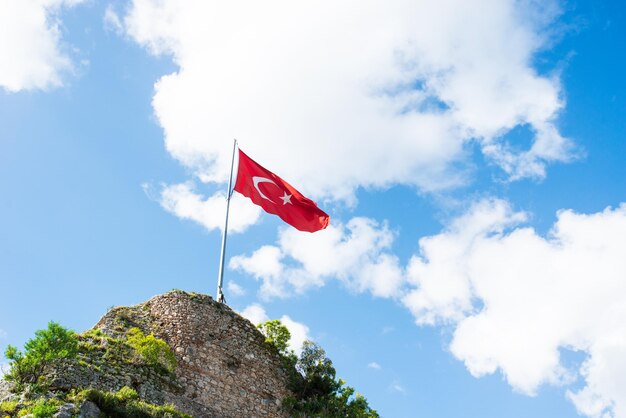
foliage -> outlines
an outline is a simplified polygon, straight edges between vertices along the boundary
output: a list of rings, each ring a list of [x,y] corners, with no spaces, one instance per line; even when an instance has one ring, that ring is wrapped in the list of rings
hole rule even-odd
[[[295,396],[285,401],[285,406],[292,416],[309,417],[338,417],[361,418],[373,418],[379,416],[376,411],[370,408],[365,398],[356,392],[352,387],[346,386],[344,381],[336,378],[336,371],[331,361],[326,355],[325,351],[316,343],[309,341],[304,341],[302,352],[296,364],[296,368],[301,378],[292,380],[291,388]]]
[[[141,400],[138,394],[133,388],[124,387],[116,392],[109,392],[92,389],[78,391],[74,390],[63,395],[59,398],[52,397],[48,398],[49,394],[34,401],[17,401],[0,403],[0,417],[20,417],[31,416],[35,418],[51,418],[58,411],[60,406],[66,403],[72,403],[77,407],[86,401],[90,401],[97,405],[101,411],[103,417],[130,418],[191,418],[190,416],[176,410],[173,405],[155,405]]]
[[[141,400],[137,392],[127,386],[114,393],[90,389],[79,392],[48,392],[47,375],[59,366],[52,364],[58,360],[65,359],[81,366],[97,370],[105,363],[108,367],[115,367],[119,365],[137,364],[142,367],[148,366],[162,373],[174,372],[176,365],[176,358],[166,342],[157,338],[152,334],[146,335],[138,328],[132,328],[121,334],[119,338],[111,337],[100,330],[90,330],[81,335],[77,335],[52,321],[45,330],[37,331],[33,339],[25,344],[23,352],[12,346],[8,347],[5,354],[10,361],[10,368],[5,379],[16,382],[16,390],[29,395],[19,400],[0,402],[0,418],[16,418],[27,416],[38,418],[52,417],[64,403],[70,402],[77,406],[88,400],[98,405],[103,412],[103,416],[116,417],[149,418],[167,417],[172,418],[191,418],[179,412],[171,405],[155,405]]]
[[[177,364],[175,356],[166,342],[157,338],[153,334],[145,335],[139,328],[131,328],[127,333],[127,342],[142,358],[146,363],[154,367],[161,368],[165,371],[170,373],[174,371]]]
[[[269,320],[257,325],[257,328],[266,336],[265,342],[275,347],[279,353],[284,355],[288,353],[289,341],[291,337],[290,331],[282,324],[280,320]]]
[[[115,398],[122,402],[126,402],[135,400],[139,399],[139,396],[137,392],[133,389],[127,386],[123,386],[115,395]]]
[[[110,367],[116,367],[131,364],[135,361],[135,357],[139,357],[143,361],[141,357],[134,348],[129,345],[126,338],[117,338],[109,336],[97,328],[87,331],[79,336],[79,350],[84,356],[85,361],[78,360],[80,365],[98,371],[102,370],[101,366],[105,364]],[[161,365],[157,369],[162,370]]]
[[[336,379],[336,371],[330,359],[326,357],[325,351],[318,345],[309,341],[305,341],[303,345],[303,350],[296,364],[296,368],[304,378],[296,388],[296,393],[300,394],[300,397],[307,399],[319,398],[337,391],[341,385]]]
[[[35,401],[25,401],[21,403],[17,401],[7,402],[0,403],[0,411],[3,417],[18,417],[31,416],[35,418],[49,418],[54,416],[62,403],[60,400],[52,398],[48,399],[44,398],[40,398]]]
[[[16,410],[18,403],[17,401],[3,401],[5,402],[0,402],[0,413],[5,414],[13,414]]]
[[[284,366],[289,378],[290,388],[294,395],[284,400],[283,405],[291,417],[335,417],[358,418],[375,418],[379,417],[378,413],[369,407],[367,400],[361,395],[355,392],[354,388],[345,385],[344,381],[336,378],[336,371],[331,361],[326,355],[325,351],[316,343],[309,341],[305,341],[299,359],[289,347],[289,340],[291,336],[287,328],[278,320],[269,320],[257,326],[266,337],[266,343],[273,345],[281,356]]]
[[[189,415],[179,412],[171,405],[156,405],[145,402],[139,399],[139,396],[134,389],[128,387],[124,387],[115,393],[102,391],[92,389],[88,389],[81,392],[74,397],[74,402],[80,402],[87,399],[97,405],[105,416],[124,418],[191,418]]]
[[[5,375],[5,379],[15,381],[18,385],[29,384],[40,384],[43,374],[48,366],[53,362],[60,359],[66,359],[75,358],[77,353],[78,341],[76,334],[69,330],[54,322],[49,322],[47,329],[39,330],[35,333],[35,337],[27,342],[24,347],[24,352],[19,351],[18,349],[10,345],[6,348],[5,357],[10,360],[10,371]]]
[[[42,399],[37,402],[34,405],[30,410],[31,411],[25,410],[31,413],[34,418],[48,418],[52,417],[57,411],[59,407],[58,401],[52,400],[47,401]]]

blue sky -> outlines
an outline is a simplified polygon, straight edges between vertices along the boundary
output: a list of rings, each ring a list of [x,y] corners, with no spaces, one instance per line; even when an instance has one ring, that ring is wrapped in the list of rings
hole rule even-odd
[[[253,319],[282,318],[293,329],[295,348],[304,337],[316,340],[326,349],[341,376],[365,396],[384,417],[626,417],[626,249],[626,167],[625,7],[619,2],[582,2],[446,1],[438,3],[409,1],[296,4],[285,2],[128,1],[11,0],[0,4],[0,280],[0,349],[22,344],[51,319],[79,331],[91,327],[110,306],[135,304],[173,288],[215,294],[226,177],[233,138],[253,158],[297,187],[331,215],[331,227],[314,235],[297,232],[236,195],[232,206],[225,288],[228,305]]]

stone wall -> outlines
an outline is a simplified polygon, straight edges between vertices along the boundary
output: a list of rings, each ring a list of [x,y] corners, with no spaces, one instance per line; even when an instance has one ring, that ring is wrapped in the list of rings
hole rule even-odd
[[[174,376],[162,376],[145,366],[129,364],[121,368],[98,359],[91,358],[83,359],[82,364],[66,364],[59,370],[54,380],[54,386],[61,388],[88,386],[100,389],[117,390],[125,385],[133,387],[147,400],[157,403],[172,403],[180,410],[196,417],[280,417],[287,416],[280,409],[281,400],[288,395],[287,378],[277,353],[265,344],[263,335],[248,321],[227,307],[214,301],[208,296],[176,291],[155,297],[142,304],[131,307],[120,307],[112,309],[94,327],[112,337],[121,337],[131,327],[139,327],[145,334],[153,333],[157,337],[167,342],[176,355],[178,363]],[[93,363],[91,367],[85,367],[85,363]]]

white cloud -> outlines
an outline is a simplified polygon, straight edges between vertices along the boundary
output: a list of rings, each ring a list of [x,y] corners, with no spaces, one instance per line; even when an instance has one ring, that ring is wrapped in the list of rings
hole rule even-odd
[[[258,304],[251,304],[242,311],[240,313],[243,317],[247,319],[255,325],[257,325],[266,321],[270,319],[269,318],[266,313],[264,308]]]
[[[392,382],[391,389],[394,391],[402,394],[406,394],[406,390],[404,386],[397,382],[394,382],[393,384]]]
[[[45,89],[62,85],[63,81],[63,74],[71,71],[73,67],[71,59],[63,50],[61,38],[61,24],[58,18],[59,11],[64,7],[70,7],[82,2],[82,0],[3,0],[0,4],[0,39],[4,40],[0,44],[0,86],[10,92],[17,92],[22,90]]]
[[[244,271],[262,281],[260,292],[263,298],[286,297],[293,293],[302,293],[312,288],[323,286],[329,280],[337,278],[351,289],[358,292],[370,291],[376,297],[391,297],[398,296],[404,279],[403,271],[396,256],[388,252],[395,236],[385,224],[380,224],[368,218],[354,218],[345,225],[335,224],[314,234],[304,234],[292,229],[281,229],[276,246],[263,246],[249,256],[240,255],[232,257],[229,264],[230,268]]]
[[[309,333],[309,328],[305,325],[296,321],[292,320],[289,316],[283,315],[280,319],[283,324],[289,329],[291,336],[289,343],[291,349],[299,356],[302,351],[304,341],[311,340]]]
[[[468,278],[467,252],[471,249],[476,237],[496,233],[501,233],[503,229],[525,219],[525,215],[521,213],[512,214],[509,207],[504,202],[483,201],[475,206],[470,212],[452,222],[446,233],[420,239],[421,257],[414,257],[409,263],[408,274],[420,288],[406,296],[404,300],[406,305],[416,317],[419,324],[433,324],[438,321],[443,322],[458,320],[473,310],[472,284]]]
[[[246,291],[244,288],[235,282],[231,280],[230,279],[227,283],[227,290],[229,294],[231,294],[236,297],[245,295]]]
[[[626,331],[623,321],[621,328],[610,335],[603,336],[593,343],[589,351],[590,355],[587,361],[583,365],[581,372],[585,379],[587,386],[576,392],[568,390],[568,396],[574,403],[580,413],[592,417],[611,418],[609,417],[620,418],[626,417],[626,397],[624,388],[626,384],[626,342],[624,337]]]
[[[309,333],[309,328],[304,324],[291,319],[288,315],[283,315],[280,319],[281,323],[288,329],[291,335],[289,342],[289,346],[298,356],[302,351],[302,346],[305,340],[311,340]],[[258,304],[252,304],[245,308],[240,314],[256,325],[266,321],[270,319],[262,306]]]
[[[201,225],[209,231],[223,229],[226,209],[226,193],[218,192],[207,198],[195,192],[193,184],[189,183],[183,183],[174,185],[163,186],[157,199],[165,210],[183,219],[191,220]],[[260,210],[257,206],[253,205],[243,197],[235,193],[231,199],[228,231],[233,233],[245,231],[248,227],[256,222],[260,214]],[[144,189],[148,195],[152,195],[149,185],[143,185]]]
[[[281,282],[285,276],[283,274],[284,267],[282,263],[283,256],[280,248],[273,246],[265,245],[254,251],[251,256],[235,256],[230,259],[229,264],[229,268],[242,270],[254,276],[258,279],[263,280],[263,288],[268,288],[264,292],[267,296],[275,294],[285,295],[286,291],[282,289],[284,286]]]
[[[512,227],[526,219],[524,214],[514,212],[504,201],[482,201],[440,234],[420,240],[420,255],[413,258],[408,269],[409,279],[415,288],[402,299],[420,324],[449,323],[455,326],[450,348],[452,353],[463,362],[474,376],[482,376],[500,370],[514,389],[533,395],[541,384],[568,384],[579,375],[585,380],[584,389],[567,392],[580,412],[592,417],[626,417],[626,309],[625,297],[626,293],[626,205],[588,215],[563,210],[546,238],[527,227]],[[561,348],[582,352],[589,356],[580,369],[564,367],[560,355]]]
[[[225,181],[230,163],[230,141],[236,136],[250,155],[312,196],[352,200],[357,186],[385,187],[396,182],[430,190],[462,183],[467,177],[456,163],[467,160],[467,144],[476,143],[513,178],[544,175],[546,162],[570,159],[569,142],[561,136],[554,122],[564,104],[557,75],[540,75],[532,66],[534,55],[547,45],[546,28],[558,13],[556,2],[460,0],[429,1],[399,0],[384,2],[365,0],[302,2],[281,1],[267,2],[246,1],[218,2],[195,0],[133,0],[123,21],[129,36],[155,54],[171,54],[179,69],[157,81],[153,107],[165,134],[166,149],[204,181]],[[519,149],[522,144],[507,144],[503,136],[513,128],[527,126],[534,136],[530,149]]]
[[[103,19],[104,26],[106,30],[109,30],[119,34],[124,34],[124,26],[118,14],[115,10],[112,4],[109,4],[105,10],[105,13]]]
[[[371,369],[380,370],[381,368],[381,366],[376,362],[371,362],[366,366]]]

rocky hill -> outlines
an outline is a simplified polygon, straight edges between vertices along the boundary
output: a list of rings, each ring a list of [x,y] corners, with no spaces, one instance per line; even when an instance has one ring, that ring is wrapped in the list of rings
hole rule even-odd
[[[195,417],[282,417],[281,400],[289,396],[288,377],[278,352],[265,343],[265,338],[252,324],[225,305],[217,303],[209,296],[179,291],[172,291],[135,306],[113,308],[103,316],[93,329],[78,336],[78,355],[74,358],[56,361],[48,366],[43,381],[50,400],[58,403],[54,417],[97,417],[100,413],[99,408],[117,408],[119,404],[133,403],[133,407],[156,411],[151,415],[128,415],[173,417],[189,415]],[[29,393],[10,393],[10,386],[5,382],[0,385],[0,417],[14,416],[10,409],[27,411]],[[37,418],[36,405],[31,404],[27,413]],[[171,404],[159,410],[158,405]]]

